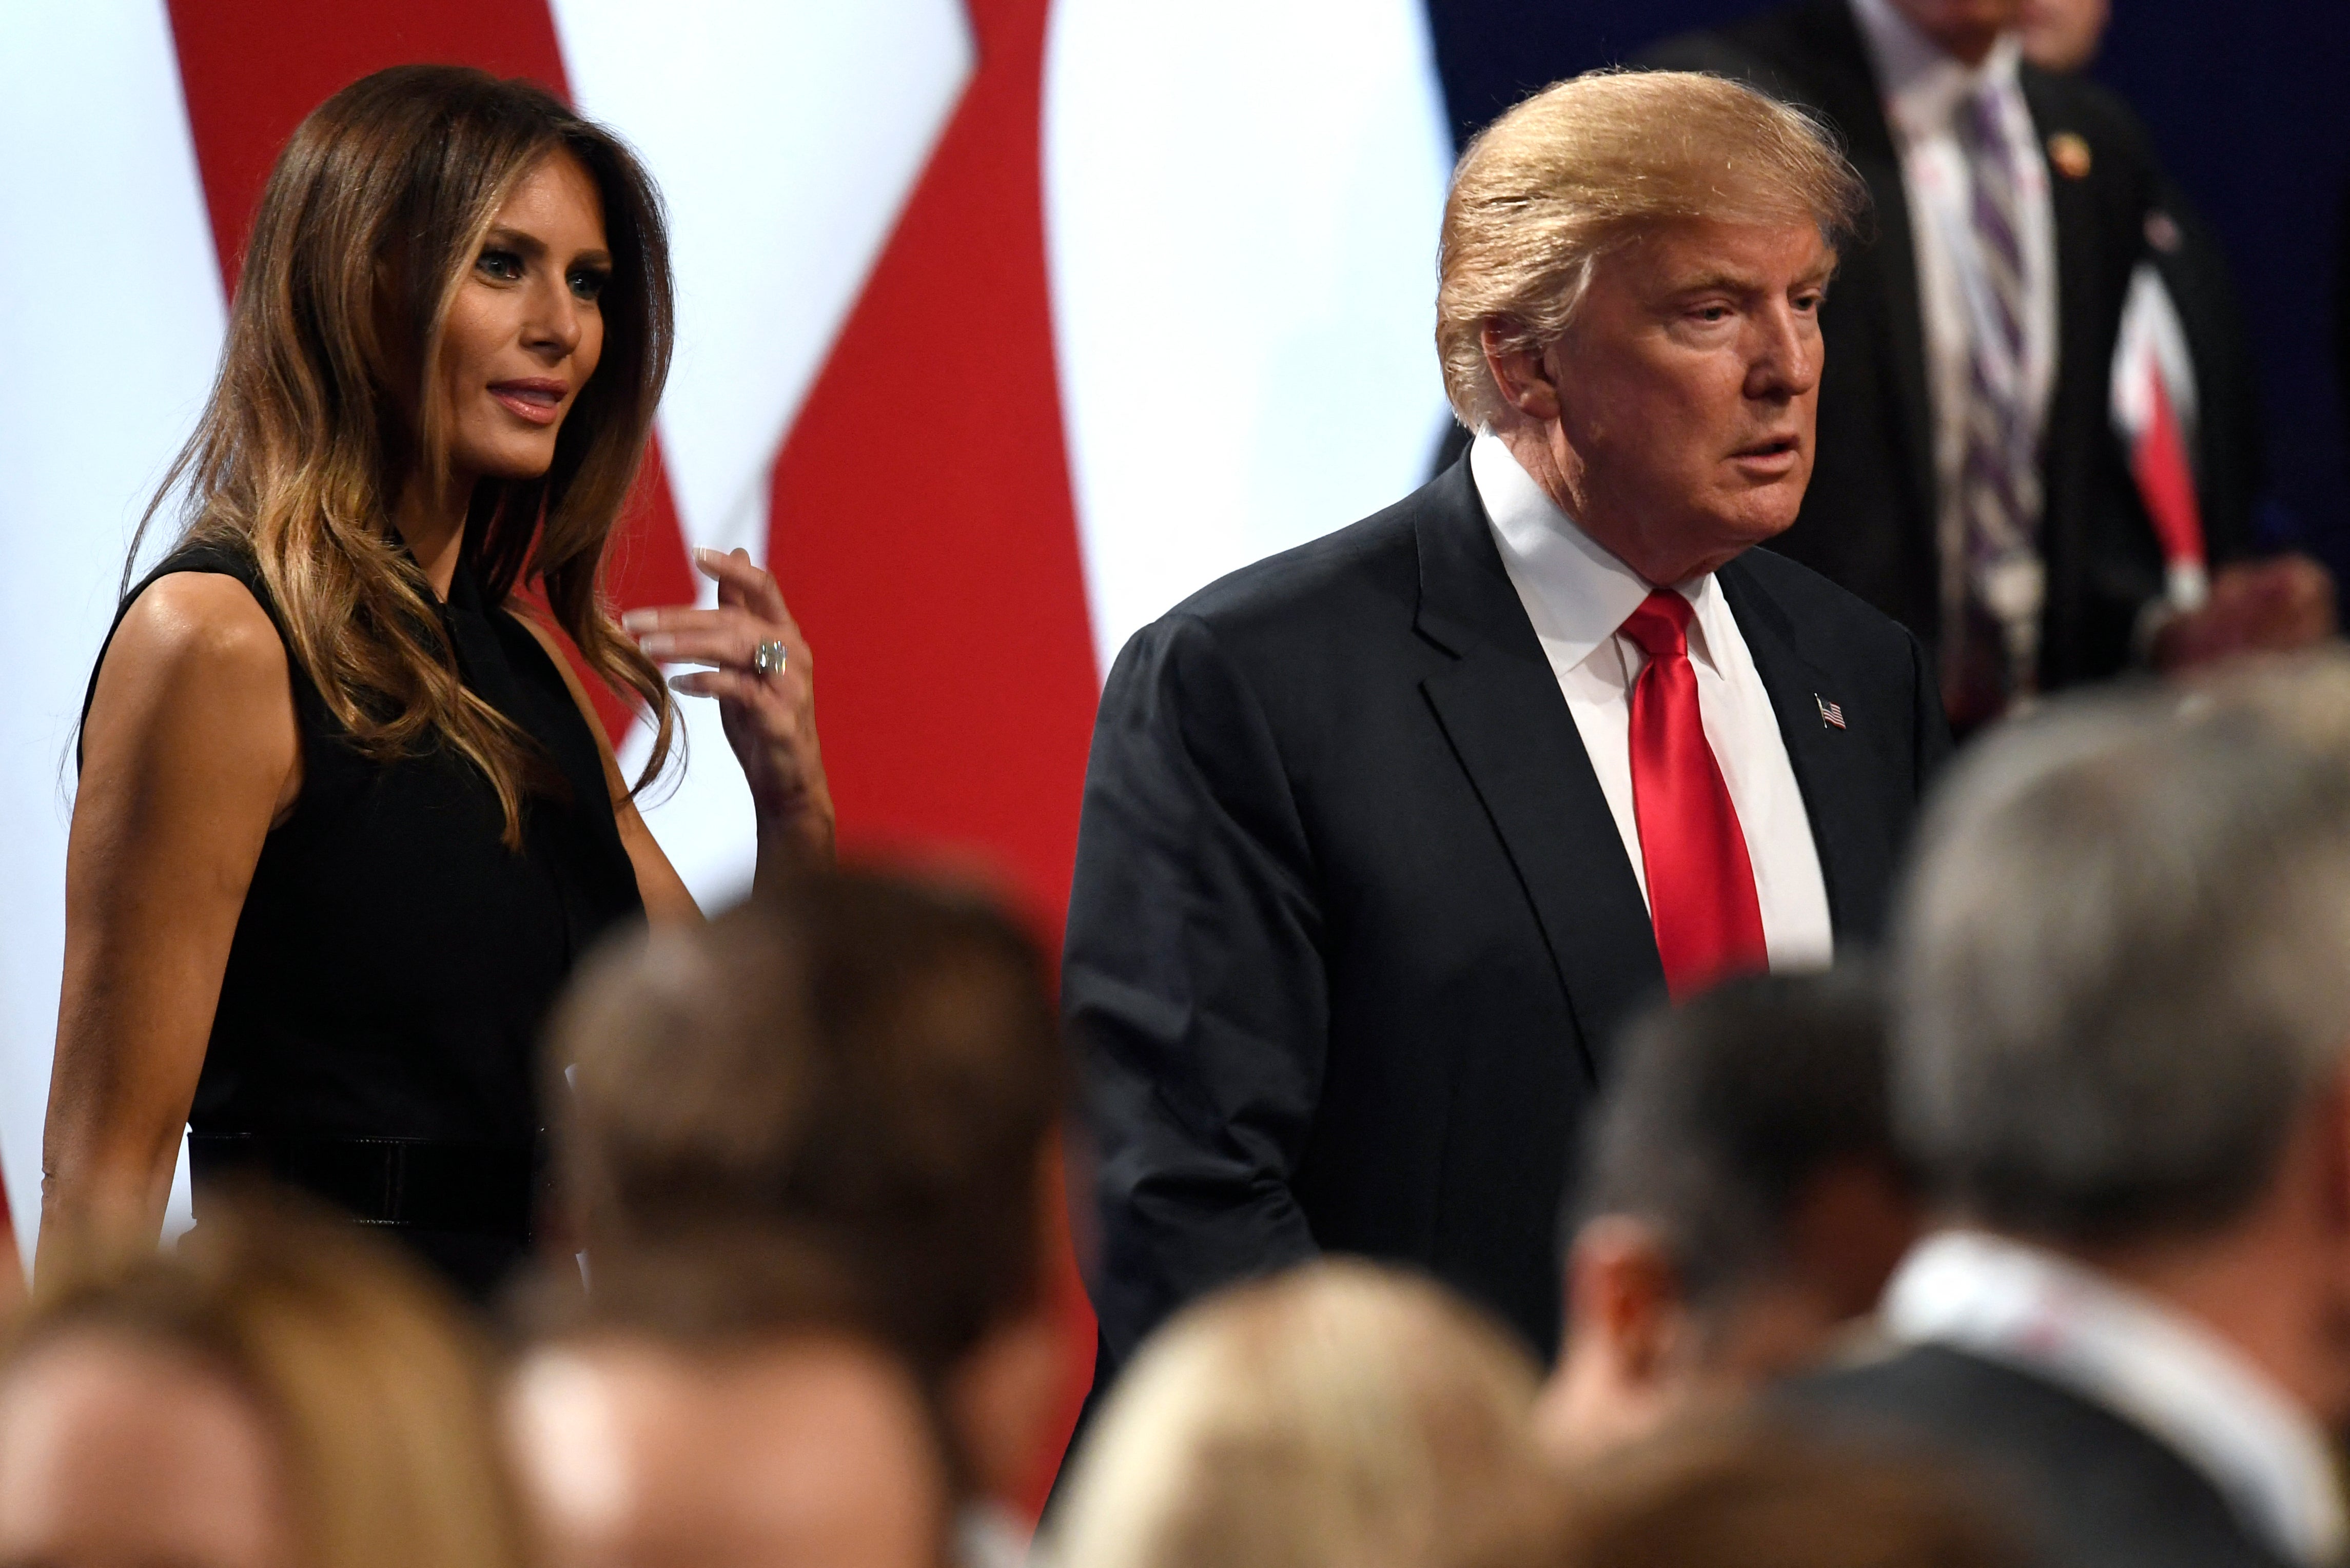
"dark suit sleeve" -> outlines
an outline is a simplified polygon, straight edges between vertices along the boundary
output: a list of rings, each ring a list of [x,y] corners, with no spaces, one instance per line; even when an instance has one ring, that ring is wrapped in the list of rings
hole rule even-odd
[[[1914,633],[1902,629],[1912,661],[1915,722],[1914,753],[1918,790],[1920,797],[1933,786],[1954,747],[1935,665]]]
[[[1087,1055],[1087,1115],[1096,1158],[1099,1231],[1092,1293],[1107,1356],[1122,1363],[1161,1317],[1215,1285],[1312,1257],[1316,1246],[1290,1187],[1320,1094],[1328,1010],[1308,846],[1263,708],[1202,620],[1177,614],[1139,632],[1114,666],[1101,702],[1086,785],[1063,970],[1064,1006],[1073,1039]]]

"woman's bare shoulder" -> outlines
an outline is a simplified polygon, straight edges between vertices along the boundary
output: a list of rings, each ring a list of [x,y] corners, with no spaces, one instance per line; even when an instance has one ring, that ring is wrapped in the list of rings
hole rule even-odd
[[[293,732],[291,677],[286,650],[273,621],[251,591],[233,576],[180,571],[159,578],[140,591],[120,620],[102,662],[85,732],[85,755],[92,746],[178,734],[183,739],[281,747]]]
[[[192,679],[205,684],[276,680],[282,685],[286,670],[286,649],[273,621],[251,591],[234,577],[220,573],[182,571],[156,579],[136,597],[118,626],[105,659],[109,669],[136,667],[171,683]]]

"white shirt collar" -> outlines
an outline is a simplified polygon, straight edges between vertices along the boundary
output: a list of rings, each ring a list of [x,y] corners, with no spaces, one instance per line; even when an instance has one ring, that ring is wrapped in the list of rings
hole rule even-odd
[[[1850,0],[1852,9],[1876,66],[1879,88],[1891,114],[1909,135],[1947,126],[1960,99],[1988,84],[2015,89],[2021,56],[2020,37],[2012,31],[2002,36],[1981,64],[1970,67],[1950,56],[1895,9],[1890,0]]]
[[[1472,479],[1486,510],[1503,558],[1555,670],[1564,675],[1611,641],[1624,622],[1655,589],[1653,585],[1585,533],[1529,474],[1500,438],[1487,431],[1475,437],[1469,454]],[[1719,634],[1707,631],[1711,618],[1729,614],[1713,576],[1709,572],[1673,586],[1694,607],[1689,647],[1692,659],[1711,662]]]
[[[2113,1279],[2040,1248],[1980,1231],[1954,1230],[1929,1236],[1909,1254],[1888,1286],[1881,1314],[1885,1331],[1899,1343],[1941,1343],[2039,1375],[2114,1411],[2165,1442],[2209,1477],[2249,1529],[2287,1558],[2313,1567],[2339,1561],[2350,1533],[2329,1448],[2318,1425],[2237,1350],[2184,1314]]]

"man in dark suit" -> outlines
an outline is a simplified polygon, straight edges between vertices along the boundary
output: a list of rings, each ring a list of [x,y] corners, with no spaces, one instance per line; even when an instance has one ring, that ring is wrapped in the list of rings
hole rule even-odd
[[[1798,1384],[1786,1395],[1795,1413],[1881,1439],[1904,1434],[1972,1464],[1988,1496],[2004,1494],[2033,1525],[2049,1568],[2172,1568],[2337,1563],[2349,1542],[2329,1438],[2350,1410],[2350,666],[2333,661],[2207,691],[2200,701],[2101,700],[2002,731],[1952,780],[1929,822],[1895,950],[1894,1121],[1945,1220],[1896,1272],[1879,1317],[1888,1345],[1877,1356]]]
[[[1438,338],[1455,409],[1485,431],[1465,460],[1383,514],[1218,582],[1132,639],[1109,675],[1094,741],[1067,930],[1064,1008],[1087,1064],[1100,1234],[1090,1284],[1103,1338],[1097,1388],[1159,1319],[1194,1294],[1332,1250],[1413,1262],[1471,1294],[1544,1346],[1557,1334],[1555,1219],[1572,1144],[1620,1019],[1655,992],[1688,992],[1724,971],[1816,964],[1876,933],[1917,799],[1947,742],[1926,660],[1908,633],[1805,569],[1752,547],[1792,521],[1809,471],[1820,353],[1815,306],[1857,193],[1848,169],[1810,122],[1745,87],[1686,76],[1614,76],[1566,82],[1505,116],[1458,173],[1443,234]]]
[[[2039,69],[2019,59],[2018,0],[1800,0],[1734,26],[1669,41],[1643,56],[1648,65],[1723,73],[1816,110],[1838,129],[1872,196],[1874,232],[1847,254],[1822,324],[1832,347],[1821,396],[1818,462],[1802,514],[1778,547],[1912,628],[1933,651],[1953,721],[1970,729],[2025,696],[2111,675],[2138,661],[2178,666],[2253,647],[2301,646],[2332,629],[2332,587],[2321,567],[2303,557],[2251,563],[2250,495],[2258,470],[2241,449],[2243,387],[2214,385],[2199,455],[2208,600],[2174,602],[2166,558],[2110,415],[2110,379],[2126,297],[2142,259],[2170,270],[2179,227],[2165,207],[2166,183],[2136,118],[2095,83]],[[2213,361],[2207,373],[2227,379],[2239,368]]]

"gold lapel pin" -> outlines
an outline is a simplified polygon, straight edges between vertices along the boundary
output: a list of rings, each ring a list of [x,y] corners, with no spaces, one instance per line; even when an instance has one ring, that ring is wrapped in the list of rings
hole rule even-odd
[[[2091,148],[2084,138],[2073,131],[2058,131],[2047,139],[2046,149],[2050,163],[2061,175],[2073,180],[2083,180],[2090,173],[2093,161]]]

